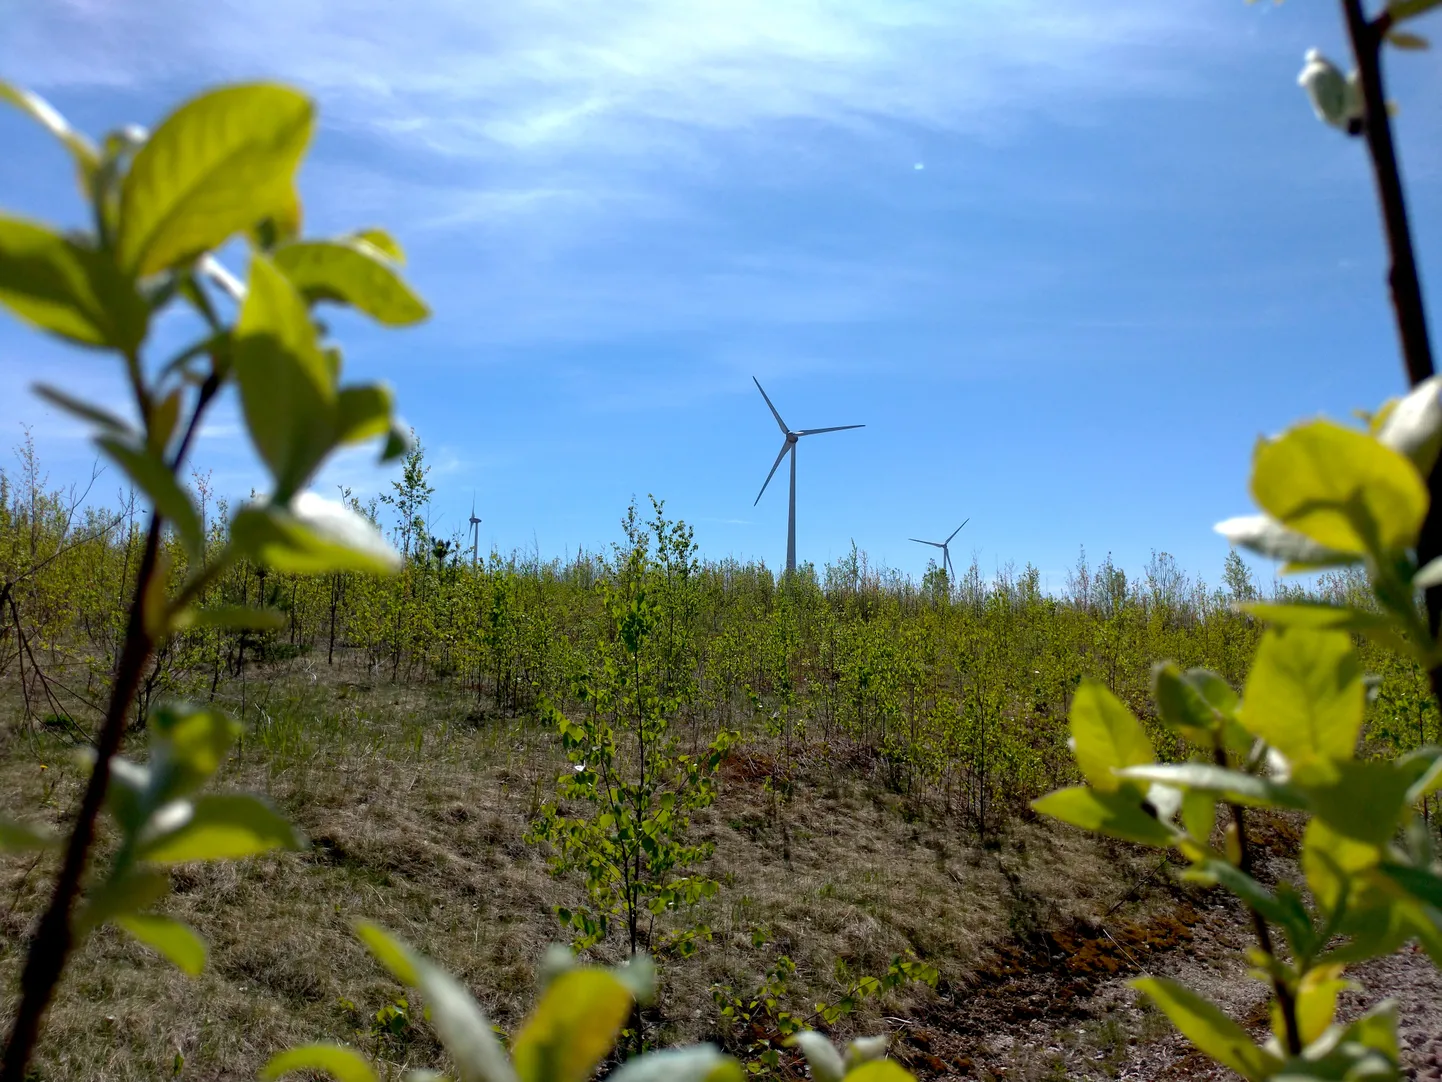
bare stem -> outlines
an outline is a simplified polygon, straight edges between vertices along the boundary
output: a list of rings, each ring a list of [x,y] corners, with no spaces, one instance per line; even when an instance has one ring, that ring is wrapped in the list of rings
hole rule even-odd
[[[1390,258],[1388,286],[1408,379],[1413,387],[1432,376],[1435,371],[1419,275],[1387,105],[1381,67],[1381,47],[1393,20],[1388,11],[1369,21],[1360,0],[1343,0],[1343,9],[1364,99],[1364,132],[1374,174]],[[1430,507],[1419,538],[1417,555],[1420,566],[1442,554],[1442,471],[1435,467],[1429,480]],[[1425,590],[1429,628],[1434,639],[1442,626],[1442,585]],[[1428,673],[1434,697],[1442,703],[1442,666]]]
[[[109,784],[112,757],[117,753],[124,734],[126,720],[144,668],[155,645],[143,617],[143,600],[156,570],[161,530],[161,515],[153,513],[128,619],[127,632],[104,722],[96,746],[96,758],[68,844],[51,901],[35,932],[21,978],[22,998],[10,1031],[0,1072],[0,1082],[23,1082],[38,1037],[41,1020],[52,998],[73,944],[71,916],[94,838],[96,822]]]

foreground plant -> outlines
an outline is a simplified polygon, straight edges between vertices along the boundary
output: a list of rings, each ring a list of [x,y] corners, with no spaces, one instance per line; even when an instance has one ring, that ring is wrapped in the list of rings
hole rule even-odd
[[[155,714],[148,767],[118,757],[143,671],[170,636],[186,627],[270,627],[273,612],[201,605],[207,586],[238,560],[286,571],[390,571],[398,561],[373,528],[355,512],[305,491],[318,469],[338,447],[382,437],[388,459],[406,449],[385,385],[340,383],[342,358],[311,313],[322,300],[350,305],[387,325],[413,324],[428,313],[397,273],[401,250],[384,232],[371,230],[331,240],[302,240],[295,174],[313,131],[314,109],[308,98],[282,85],[254,84],[213,89],[181,105],[150,134],[133,127],[109,133],[97,147],[35,95],[0,82],[0,99],[28,114],[64,144],[74,163],[90,218],[90,230],[65,234],[28,220],[0,214],[0,305],[43,332],[115,356],[129,385],[129,409],[119,413],[55,387],[36,388],[47,401],[94,427],[96,444],[150,502],[151,516],[86,789],[67,840],[8,819],[0,820],[0,842],[6,849],[55,845],[64,849],[52,896],[30,944],[0,1079],[18,1082],[26,1076],[44,1015],[69,956],[89,930],[108,920],[195,972],[204,961],[204,946],[192,930],[148,910],[169,892],[164,866],[181,861],[235,858],[301,842],[280,815],[253,797],[197,794],[223,760],[238,727],[214,711],[172,706]],[[178,478],[205,416],[224,387],[236,385],[248,434],[273,480],[272,492],[237,511],[221,544],[208,546],[201,515]],[[178,308],[200,325],[197,339],[170,358],[151,357],[146,348],[155,321]],[[103,807],[115,820],[120,843],[108,871],[92,883],[77,913]],[[239,235],[249,244],[249,271],[243,284],[211,254]]]

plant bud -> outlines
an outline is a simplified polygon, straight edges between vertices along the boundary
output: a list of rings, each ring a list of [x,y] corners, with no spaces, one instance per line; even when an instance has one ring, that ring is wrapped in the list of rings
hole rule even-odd
[[[1318,119],[1351,134],[1358,134],[1365,110],[1357,74],[1346,76],[1315,48],[1306,52],[1304,66],[1298,77],[1298,83],[1307,93]]]

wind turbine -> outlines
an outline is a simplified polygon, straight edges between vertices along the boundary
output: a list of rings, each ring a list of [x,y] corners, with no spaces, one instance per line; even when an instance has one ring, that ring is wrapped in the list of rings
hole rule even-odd
[[[475,515],[475,497],[473,492],[473,503],[469,520],[470,529],[473,536],[473,568],[477,563],[479,526],[483,520]]]
[[[784,457],[790,453],[790,491],[788,520],[787,573],[794,573],[796,564],[796,446],[800,437],[863,427],[865,425],[851,425],[791,431],[788,427],[754,375],[753,380],[762,394],[784,437],[783,445],[753,505],[757,505]]]
[[[948,576],[948,582],[954,584],[955,580],[954,569],[952,565],[949,553],[949,543],[956,535],[969,521],[969,516],[944,542],[929,541],[915,538],[909,538],[911,541],[942,549],[943,555],[943,564]]]

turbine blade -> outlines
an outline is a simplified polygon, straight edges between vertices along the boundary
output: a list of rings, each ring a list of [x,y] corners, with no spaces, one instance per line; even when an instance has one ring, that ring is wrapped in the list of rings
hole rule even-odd
[[[784,442],[780,452],[771,469],[753,505],[757,505],[767,486],[774,475],[786,454],[792,445],[788,442]]]
[[[753,379],[766,402],[776,421],[783,434],[789,435],[789,430],[781,417],[757,379],[753,375]]]
[[[865,426],[863,423],[858,425],[834,426],[814,429],[800,430],[795,434],[802,436],[860,428]]]
[[[909,538],[911,541],[935,547],[945,547],[940,543],[913,538]]]
[[[951,539],[952,540],[960,530],[962,528],[969,522],[969,516],[953,533],[953,534],[948,537],[947,541],[948,545]]]

